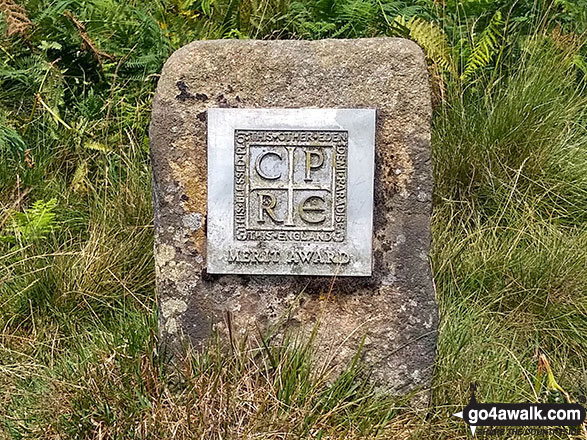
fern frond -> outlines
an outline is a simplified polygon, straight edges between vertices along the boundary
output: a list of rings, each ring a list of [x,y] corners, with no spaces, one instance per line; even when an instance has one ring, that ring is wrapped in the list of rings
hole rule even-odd
[[[352,27],[352,23],[350,21],[342,26],[337,30],[330,35],[330,38],[337,38],[349,31]]]
[[[7,26],[6,33],[8,37],[19,34],[24,37],[32,26],[32,22],[28,17],[26,10],[21,6],[17,4],[14,0],[0,0],[0,12],[2,12],[5,18]]]
[[[415,16],[408,20],[401,16],[395,18],[395,24],[402,28],[407,29],[409,37],[421,46],[429,60],[442,70],[454,72],[454,64],[447,36],[441,27],[432,22],[429,22],[419,17]]]
[[[500,11],[496,11],[492,18],[475,43],[473,50],[467,60],[462,77],[463,81],[468,81],[480,70],[489,65],[492,59],[498,52],[505,33],[505,24]]]
[[[47,201],[43,200],[37,200],[32,207],[22,212],[11,212],[12,222],[8,229],[12,235],[13,241],[18,240],[24,242],[29,242],[45,238],[54,228],[56,224],[56,214],[55,209],[57,205],[57,200],[53,198]]]

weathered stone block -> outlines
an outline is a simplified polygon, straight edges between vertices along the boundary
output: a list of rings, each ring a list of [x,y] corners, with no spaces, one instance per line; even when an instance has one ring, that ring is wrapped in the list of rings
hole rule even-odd
[[[406,39],[383,39],[302,41],[197,41],[175,52],[164,66],[154,101],[150,135],[154,177],[156,277],[160,301],[160,331],[163,342],[172,346],[184,335],[199,347],[214,328],[224,332],[228,312],[237,331],[281,323],[283,328],[308,328],[320,321],[318,338],[319,352],[334,354],[334,374],[351,359],[365,336],[364,359],[372,368],[374,380],[383,388],[398,394],[430,385],[436,345],[437,310],[429,261],[431,195],[430,134],[431,105],[426,62],[419,47]],[[373,220],[373,234],[363,239],[372,242],[372,270],[355,277],[213,274],[207,273],[207,238],[207,188],[208,176],[207,161],[207,110],[217,108],[275,108],[376,109]],[[316,167],[328,153],[309,154],[309,167]],[[313,216],[321,214],[313,200],[306,207]],[[273,168],[263,168],[267,178],[279,175]],[[278,202],[268,195],[265,202]],[[234,197],[230,189],[227,198]]]

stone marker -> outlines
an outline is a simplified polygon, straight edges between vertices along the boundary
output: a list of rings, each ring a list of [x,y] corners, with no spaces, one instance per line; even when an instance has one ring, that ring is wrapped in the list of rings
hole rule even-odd
[[[382,39],[302,41],[199,41],[176,51],[164,66],[154,101],[150,135],[154,177],[155,256],[160,307],[160,332],[163,344],[173,349],[185,336],[200,348],[214,329],[226,334],[228,315],[235,332],[265,328],[310,330],[318,322],[317,353],[330,362],[332,374],[342,370],[364,340],[363,356],[380,388],[398,394],[430,386],[436,345],[437,311],[429,261],[431,196],[430,133],[431,106],[426,61],[419,47],[406,39]]]

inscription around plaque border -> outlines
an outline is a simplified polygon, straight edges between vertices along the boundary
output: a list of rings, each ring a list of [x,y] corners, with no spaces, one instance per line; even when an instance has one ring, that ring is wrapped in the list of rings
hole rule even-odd
[[[348,132],[344,130],[246,130],[236,129],[234,135],[234,237],[241,241],[282,241],[343,242],[346,236],[347,204],[347,176]]]

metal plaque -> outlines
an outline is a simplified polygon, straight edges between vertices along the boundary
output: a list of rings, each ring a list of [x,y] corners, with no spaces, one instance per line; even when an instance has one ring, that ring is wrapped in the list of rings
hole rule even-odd
[[[208,180],[207,269],[208,273],[370,276],[371,272],[375,113],[374,109],[235,109],[215,108],[208,110]]]

